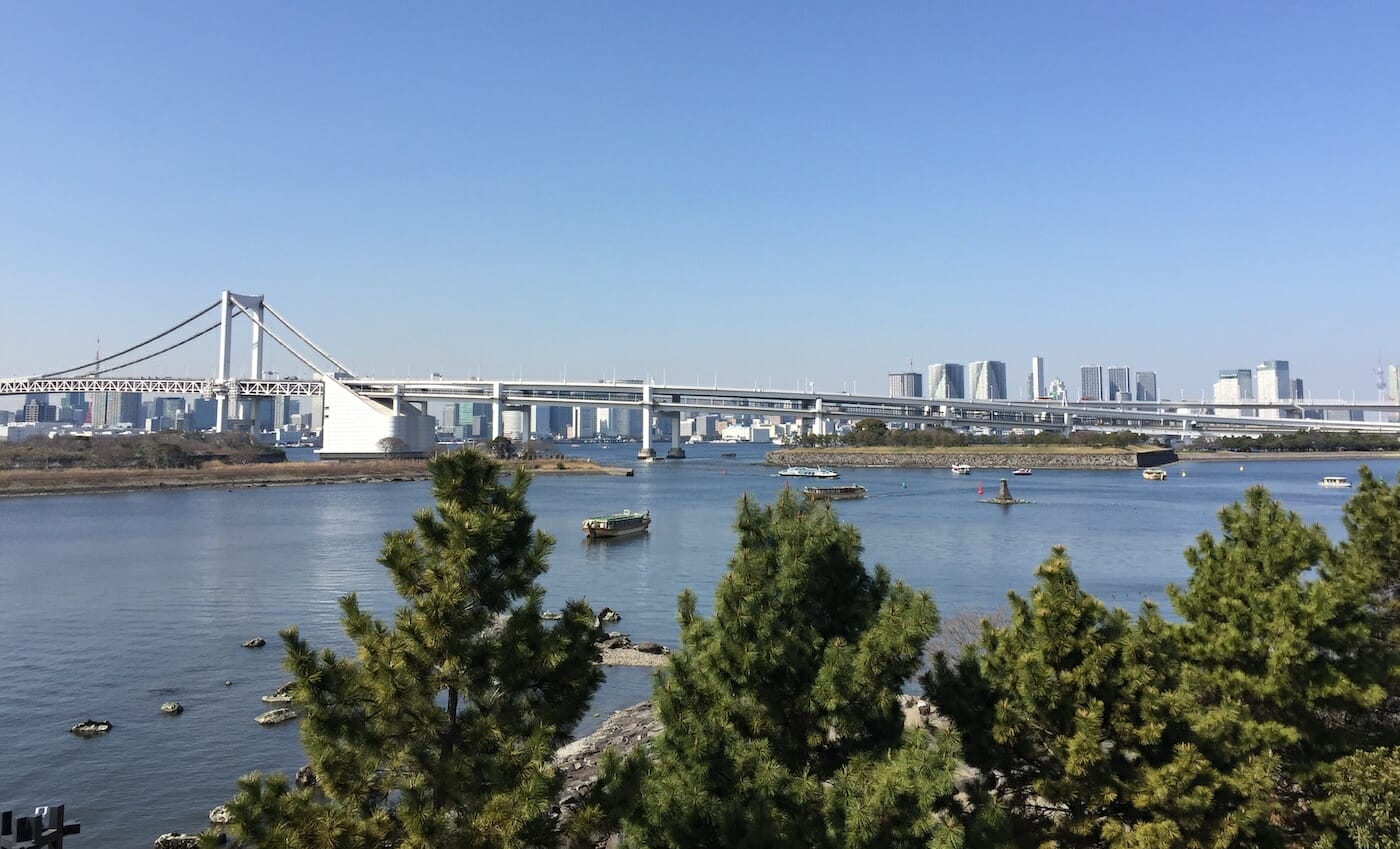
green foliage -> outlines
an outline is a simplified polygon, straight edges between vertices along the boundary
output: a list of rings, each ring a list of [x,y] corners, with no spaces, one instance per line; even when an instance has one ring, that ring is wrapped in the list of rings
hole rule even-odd
[[[1262,452],[1294,451],[1305,452],[1356,450],[1400,450],[1400,441],[1393,435],[1352,431],[1342,433],[1319,431],[1301,431],[1284,434],[1263,434],[1256,436],[1230,436],[1218,437],[1193,445],[1193,450],[1209,451]]]
[[[1011,622],[1003,627],[985,624],[980,643],[968,647],[956,664],[941,652],[924,680],[927,695],[961,732],[968,763],[977,770],[984,795],[1000,795],[1006,803],[1003,817],[970,822],[969,844],[1014,847],[1200,847],[1228,845],[1233,832],[1217,773],[1192,743],[1188,727],[1170,714],[1168,673],[1174,664],[1166,624],[1150,604],[1135,623],[1123,610],[1110,610],[1081,590],[1064,549],[1057,547],[1036,572],[1037,581],[1028,599],[1010,594]]]
[[[1319,805],[1323,813],[1337,824],[1358,849],[1400,849],[1400,748],[1392,747],[1355,753],[1338,761],[1327,784],[1328,797]]]
[[[499,481],[497,464],[468,450],[430,460],[437,509],[416,512],[413,530],[387,533],[380,559],[405,602],[389,626],[361,608],[354,594],[341,599],[344,629],[356,646],[355,658],[343,658],[328,650],[314,651],[293,627],[283,632],[295,708],[302,715],[301,738],[320,783],[319,792],[290,788],[283,777],[246,776],[231,807],[233,836],[260,849],[328,847],[519,847],[559,845],[557,827],[550,810],[560,786],[550,758],[583,714],[602,677],[595,665],[593,614],[582,602],[569,602],[559,623],[544,624],[538,584],[554,541],[535,529],[524,499],[529,478],[520,472],[509,486]]]
[[[605,784],[624,819],[624,845],[640,847],[881,847],[961,845],[960,828],[940,811],[951,800],[957,747],[955,738],[923,728],[906,730],[896,698],[904,681],[917,669],[923,645],[938,627],[932,598],[891,580],[882,566],[869,573],[861,563],[859,534],[824,507],[812,508],[785,491],[772,507],[759,507],[746,498],[739,504],[737,550],[717,590],[712,620],[696,615],[696,597],[688,591],[679,600],[683,647],[658,678],[653,692],[664,730],[650,751],[607,763]]]
[[[886,439],[890,431],[884,422],[876,418],[865,418],[856,422],[844,436],[842,441],[847,445],[860,447],[867,446],[881,446],[886,444]]]
[[[1256,806],[1252,821],[1246,824],[1255,846],[1288,846],[1333,838],[1309,802],[1324,795],[1320,782],[1331,763],[1365,745],[1393,673],[1393,652],[1371,640],[1376,627],[1369,606],[1377,573],[1374,563],[1361,556],[1339,556],[1320,527],[1307,525],[1257,487],[1248,491],[1245,502],[1221,510],[1221,540],[1204,533],[1185,555],[1194,572],[1185,588],[1168,587],[1169,595],[1183,621],[1177,630],[1182,662],[1177,697],[1179,710],[1191,723],[1204,751],[1225,773],[1235,792]],[[1384,523],[1395,526],[1400,515],[1391,511]],[[1261,787],[1261,774],[1272,779]]]

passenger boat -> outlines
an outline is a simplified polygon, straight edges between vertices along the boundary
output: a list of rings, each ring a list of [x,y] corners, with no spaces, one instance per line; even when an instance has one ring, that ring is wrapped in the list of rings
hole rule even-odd
[[[825,501],[859,499],[867,497],[867,491],[865,487],[858,485],[825,486],[824,487],[812,486],[804,487],[802,491],[806,498],[811,501]]]
[[[955,475],[970,475],[971,471],[972,471],[971,466],[964,464],[955,464],[951,466],[951,472]]]
[[[807,477],[827,479],[839,478],[839,474],[833,470],[822,467],[795,467],[788,467],[778,472],[778,476],[791,477]]]
[[[587,538],[592,539],[617,537],[646,532],[651,524],[649,511],[638,513],[629,509],[615,514],[592,517],[584,520],[581,526]]]
[[[1351,486],[1349,479],[1343,476],[1326,476],[1319,482],[1319,486],[1330,488],[1350,488]]]
[[[1159,481],[1167,479],[1167,475],[1165,471],[1159,468],[1151,468],[1142,470],[1142,477],[1147,480]]]
[[[1016,476],[1028,476],[1032,475],[1032,470],[1028,468],[1019,468],[1014,470],[1012,474]]]

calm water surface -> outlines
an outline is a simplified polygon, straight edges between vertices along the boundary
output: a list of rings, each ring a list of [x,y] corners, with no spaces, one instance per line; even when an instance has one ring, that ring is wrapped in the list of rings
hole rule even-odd
[[[258,698],[286,680],[277,630],[296,623],[314,645],[344,648],[336,600],[352,590],[383,616],[398,602],[376,558],[383,532],[408,525],[411,513],[431,501],[427,482],[46,497],[0,501],[0,810],[63,803],[84,826],[78,846],[147,847],[160,832],[204,828],[207,810],[230,797],[236,777],[253,770],[292,771],[303,764],[295,723],[263,729],[252,719],[265,708]],[[1263,483],[1290,508],[1340,536],[1340,507],[1350,493],[1317,487],[1323,474],[1357,475],[1354,461],[1257,462],[1172,465],[1167,482],[1145,482],[1136,472],[1037,472],[1029,478],[1010,478],[1013,494],[1035,503],[1007,509],[977,503],[977,485],[992,494],[1005,471],[976,471],[968,478],[931,470],[845,470],[841,482],[865,485],[871,496],[836,508],[863,533],[867,564],[884,563],[897,577],[932,592],[943,614],[996,608],[1009,590],[1023,591],[1052,545],[1067,544],[1085,588],[1112,603],[1134,609],[1144,598],[1164,599],[1163,586],[1187,578],[1182,552],[1250,484]],[[605,463],[636,466],[634,478],[593,476],[537,477],[529,493],[539,526],[559,540],[544,582],[553,607],[574,596],[621,611],[620,629],[636,637],[676,645],[675,600],[685,587],[697,591],[704,610],[732,552],[734,504],[745,493],[769,501],[786,482],[760,463],[764,446],[687,446],[690,460],[635,464],[635,445],[572,449]],[[583,516],[625,508],[650,509],[654,520],[648,536],[585,544],[577,526]],[[648,697],[649,670],[612,669],[581,732],[612,710]],[[66,729],[89,716],[116,724],[106,737],[82,741]],[[161,716],[158,705],[173,698],[187,708],[181,717]],[[1400,461],[1372,462],[1373,470],[1394,481]],[[270,639],[265,650],[242,649],[239,644],[254,635]]]

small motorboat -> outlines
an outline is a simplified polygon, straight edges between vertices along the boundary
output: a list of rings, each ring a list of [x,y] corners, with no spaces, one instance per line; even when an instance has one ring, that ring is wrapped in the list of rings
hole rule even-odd
[[[1012,474],[1016,476],[1028,476],[1032,475],[1032,470],[1028,468],[1019,468],[1014,470]]]
[[[972,470],[971,466],[964,464],[955,464],[950,467],[953,475],[970,475]]]

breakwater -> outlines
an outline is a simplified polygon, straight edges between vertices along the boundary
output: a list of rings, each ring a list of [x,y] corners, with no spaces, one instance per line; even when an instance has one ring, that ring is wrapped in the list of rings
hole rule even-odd
[[[1085,449],[1073,448],[1057,450],[1022,446],[992,447],[977,446],[964,449],[917,450],[897,449],[781,449],[765,454],[765,463],[778,466],[868,467],[881,468],[948,468],[960,464],[982,469],[995,468],[1130,470],[1164,465],[1178,460],[1172,449]]]

